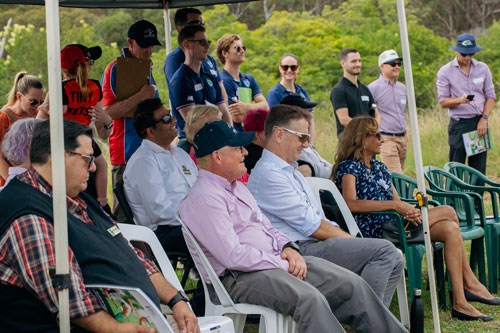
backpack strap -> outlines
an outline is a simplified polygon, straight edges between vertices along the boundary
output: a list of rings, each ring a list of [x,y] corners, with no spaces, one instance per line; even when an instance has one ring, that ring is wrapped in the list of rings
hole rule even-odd
[[[16,122],[17,120],[17,119],[12,113],[9,109],[5,108],[1,108],[3,109],[0,109],[0,111],[2,111],[6,113],[13,122]]]

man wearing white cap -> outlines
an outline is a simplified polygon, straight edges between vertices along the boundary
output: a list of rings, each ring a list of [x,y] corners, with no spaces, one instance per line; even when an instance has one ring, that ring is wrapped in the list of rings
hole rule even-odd
[[[380,129],[383,139],[380,155],[383,163],[387,166],[390,171],[402,173],[406,156],[408,139],[406,133],[407,129],[405,112],[407,99],[405,85],[397,81],[402,63],[402,58],[393,50],[386,50],[380,54],[378,61],[379,66],[381,70],[381,74],[379,78],[368,85],[376,104],[381,117]]]

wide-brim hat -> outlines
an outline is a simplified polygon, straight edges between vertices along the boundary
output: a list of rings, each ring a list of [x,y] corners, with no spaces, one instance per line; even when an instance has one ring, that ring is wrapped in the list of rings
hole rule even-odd
[[[451,49],[463,54],[474,54],[482,50],[482,46],[476,45],[475,39],[473,35],[468,33],[465,33],[460,35],[457,39],[457,41],[456,45],[450,46],[448,47]]]
[[[255,132],[239,132],[237,131],[227,123],[223,121],[216,121],[214,122],[208,123],[203,126],[194,137],[193,144],[195,156],[199,158],[210,154],[214,151],[226,146],[236,147],[245,146],[251,143],[255,136]]]

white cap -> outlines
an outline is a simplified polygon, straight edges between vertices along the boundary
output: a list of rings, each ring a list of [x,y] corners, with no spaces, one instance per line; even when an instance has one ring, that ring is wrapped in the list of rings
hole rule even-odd
[[[379,55],[378,61],[379,67],[383,64],[386,63],[391,62],[397,59],[398,59],[401,61],[402,59],[395,50],[386,50]]]

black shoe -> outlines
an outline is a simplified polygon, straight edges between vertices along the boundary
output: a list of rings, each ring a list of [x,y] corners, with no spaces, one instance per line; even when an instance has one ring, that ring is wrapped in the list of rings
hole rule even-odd
[[[458,311],[452,308],[452,318],[465,321],[472,321],[479,320],[485,322],[491,321],[495,319],[494,318],[490,316],[471,316],[464,313]]]
[[[470,302],[478,302],[489,305],[500,305],[500,298],[488,299],[483,298],[468,291],[464,289],[464,292],[466,300]]]

